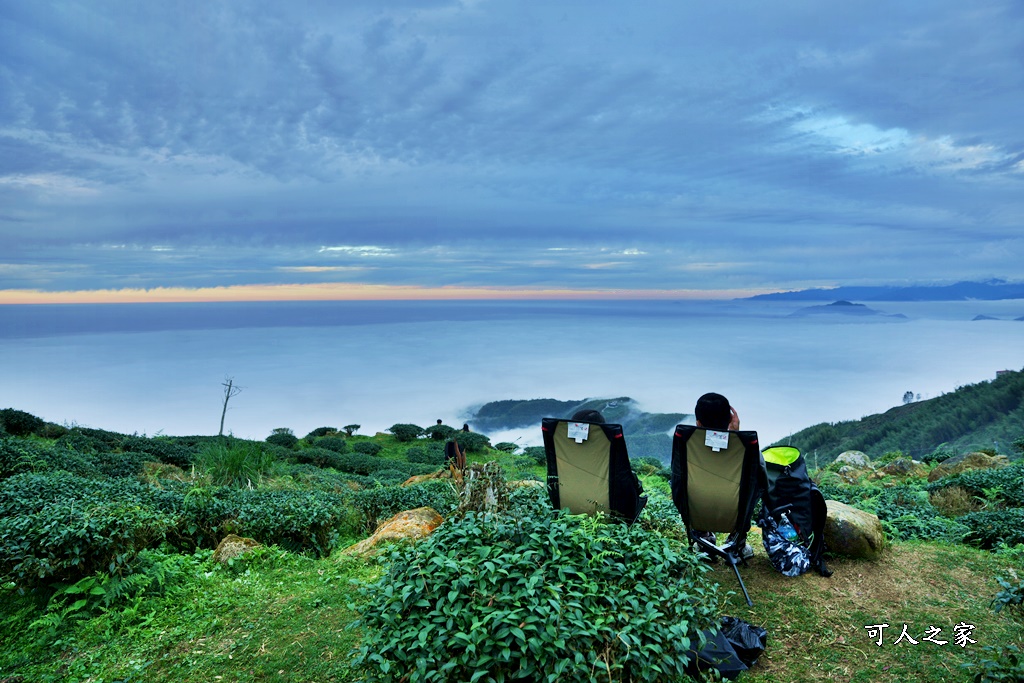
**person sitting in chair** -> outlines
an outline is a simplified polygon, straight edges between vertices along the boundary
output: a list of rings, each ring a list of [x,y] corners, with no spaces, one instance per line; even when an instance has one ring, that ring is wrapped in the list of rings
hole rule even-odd
[[[736,409],[732,407],[727,398],[720,394],[711,392],[703,395],[697,401],[694,412],[697,427],[715,431],[738,431],[740,427],[740,420]],[[753,555],[753,550],[744,538],[742,544],[742,558],[746,559]],[[717,544],[714,533],[694,530],[694,533],[699,535],[713,544]],[[735,548],[739,545],[733,537],[727,538],[727,544]]]

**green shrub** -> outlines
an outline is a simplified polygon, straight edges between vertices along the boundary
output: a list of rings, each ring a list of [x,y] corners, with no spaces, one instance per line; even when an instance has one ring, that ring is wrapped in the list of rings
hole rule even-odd
[[[94,456],[96,467],[100,473],[109,477],[136,477],[142,473],[143,463],[153,460],[147,453],[129,452],[119,453],[101,453]]]
[[[970,671],[976,671],[970,679],[975,683],[1018,683],[1024,680],[1024,654],[1013,644],[1005,646],[995,646],[987,645],[983,647],[983,652],[989,656],[983,657],[976,662],[969,662],[960,666]]]
[[[431,440],[440,441],[445,441],[451,438],[458,431],[452,427],[445,425],[435,425],[425,429],[424,432]]]
[[[983,499],[987,498],[987,491],[995,491],[995,497],[1008,506],[1019,507],[1024,507],[1024,462],[1019,462],[1003,468],[969,470],[956,475],[949,476],[926,486],[926,490],[933,491],[950,487],[958,486]]]
[[[997,577],[996,579],[1002,589],[996,595],[991,604],[994,611],[998,613],[1007,606],[1013,607],[1020,611],[1024,602],[1024,580],[1017,578],[1014,582],[1008,577]]]
[[[181,548],[214,547],[228,532],[250,537],[265,545],[276,545],[293,552],[309,553],[320,556],[330,553],[346,527],[355,526],[345,495],[319,490],[256,490],[221,487],[210,489],[192,489],[184,498],[176,543]]]
[[[336,434],[338,430],[332,427],[320,427],[313,430],[304,437],[305,440],[311,442],[320,437]]]
[[[517,444],[510,442],[499,442],[492,447],[495,449],[503,452],[510,453],[515,453],[518,448]]]
[[[652,475],[656,475],[661,476],[666,479],[670,479],[671,470],[665,466],[660,459],[650,456],[645,457],[631,459],[631,463],[632,467],[637,474]]]
[[[524,455],[533,459],[536,464],[545,465],[547,464],[546,449],[542,446],[529,446],[524,449]]]
[[[286,448],[291,449],[297,445],[298,439],[289,428],[276,428],[271,435],[266,438],[265,442]]]
[[[43,429],[46,423],[42,419],[24,411],[18,410],[11,408],[0,410],[0,422],[8,434],[16,436],[27,436],[38,432]]]
[[[411,447],[406,450],[406,460],[411,463],[422,463],[435,466],[440,466],[444,464],[445,458],[443,448],[433,448]]]
[[[336,469],[341,469],[343,461],[341,454],[335,451],[317,446],[314,447],[302,449],[290,454],[291,459],[297,463],[306,464],[310,464],[320,468],[330,467]]]
[[[923,455],[920,459],[923,463],[929,464],[941,462],[956,455],[956,453],[952,451],[940,447],[937,448],[931,453]]]
[[[316,447],[330,450],[336,453],[344,453],[348,452],[349,448],[348,444],[345,438],[334,436],[326,436],[315,440],[314,444]]]
[[[484,453],[490,446],[490,441],[485,435],[473,432],[460,432],[455,433],[454,438],[457,440],[460,446],[468,452]]]
[[[176,519],[173,512],[182,499],[180,495],[156,489],[127,479],[94,480],[61,473],[49,474],[19,474],[0,482],[0,583],[11,581],[22,587],[61,581],[71,581],[99,571],[110,573],[118,572],[143,549],[160,543],[172,529]]]
[[[424,433],[423,428],[413,424],[399,423],[393,425],[388,429],[395,437],[398,442],[408,442],[414,440]]]
[[[364,441],[360,442],[357,442],[352,445],[352,448],[355,452],[373,456],[377,455],[384,448],[379,444],[372,441]]]
[[[205,471],[214,485],[242,487],[258,485],[269,472],[275,461],[273,455],[265,451],[260,443],[239,441],[208,445],[197,457],[197,465]]]
[[[351,496],[351,503],[361,516],[365,529],[371,533],[380,522],[402,511],[423,507],[430,507],[445,516],[459,501],[449,481],[435,480],[407,487],[393,486],[378,487],[356,492]]]
[[[699,630],[710,626],[718,610],[717,586],[704,576],[705,566],[681,546],[635,525],[603,524],[590,518],[540,511],[512,516],[469,513],[458,522],[447,521],[428,538],[393,555],[387,574],[368,591],[369,601],[361,620],[366,636],[356,662],[372,681],[437,681],[651,681],[684,680],[688,649],[698,642]]]
[[[958,521],[966,525],[970,530],[964,541],[986,549],[991,549],[1002,543],[1012,546],[1024,542],[1024,509],[1018,508],[1011,509],[973,512],[960,517]]]

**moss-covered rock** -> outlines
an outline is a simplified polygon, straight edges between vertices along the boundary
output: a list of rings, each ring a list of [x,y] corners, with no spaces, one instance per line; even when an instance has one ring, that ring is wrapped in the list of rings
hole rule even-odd
[[[879,518],[875,515],[834,500],[826,500],[828,512],[824,533],[826,546],[830,552],[867,559],[876,559],[885,545],[885,536]]]

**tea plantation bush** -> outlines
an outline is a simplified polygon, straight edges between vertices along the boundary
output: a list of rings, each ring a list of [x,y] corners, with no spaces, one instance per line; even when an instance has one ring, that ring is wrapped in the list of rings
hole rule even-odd
[[[380,522],[402,511],[423,507],[430,507],[444,516],[457,505],[458,499],[449,481],[435,480],[408,487],[392,486],[378,487],[355,492],[351,498],[351,503],[361,516],[365,529],[372,532]]]
[[[183,515],[178,529],[187,547],[214,547],[228,532],[250,537],[265,545],[277,545],[289,551],[312,554],[318,556],[329,554],[339,538],[339,531],[354,527],[356,522],[346,504],[347,496],[323,491],[258,490],[220,488],[211,490],[194,490],[185,496],[183,503]]]
[[[338,452],[317,446],[300,450],[291,454],[291,458],[295,463],[311,464],[317,467],[322,468],[330,467],[336,469],[342,469],[341,464],[345,461]]]
[[[314,441],[314,445],[318,448],[321,448],[333,451],[337,453],[345,453],[349,451],[349,446],[345,438],[336,436],[325,436]]]
[[[1018,508],[1001,510],[973,512],[959,517],[958,521],[966,525],[970,529],[964,541],[986,549],[992,549],[1003,543],[1012,546],[1017,544],[1024,543],[1024,509]]]
[[[67,474],[19,474],[0,482],[0,583],[11,580],[20,586],[75,579],[99,571],[114,572],[128,563],[143,549],[161,543],[176,522],[173,511],[181,496],[124,479],[94,480]]]
[[[933,491],[943,488],[958,486],[964,488],[974,495],[984,498],[986,489],[993,491],[1000,489],[994,496],[1008,506],[1017,507],[1024,507],[1024,462],[1019,462],[1003,468],[971,470],[941,479],[927,486],[926,490]]]
[[[424,433],[423,428],[413,424],[398,423],[393,425],[388,429],[395,437],[398,442],[408,442],[414,440]]]
[[[442,466],[445,461],[443,446],[439,443],[432,442],[422,447],[417,446],[406,449],[406,460],[411,463],[422,463],[438,467]]]
[[[18,436],[26,436],[41,431],[46,424],[45,421],[38,417],[29,413],[11,408],[7,408],[0,410],[0,423],[7,434]]]
[[[533,459],[536,464],[545,465],[547,461],[546,456],[546,449],[542,446],[529,446],[524,449],[524,455]]]
[[[367,635],[356,661],[371,680],[386,681],[651,681],[684,680],[688,649],[697,642],[699,630],[710,626],[718,610],[717,586],[704,576],[705,567],[679,544],[640,528],[536,509],[507,515],[468,513],[460,521],[449,520],[425,540],[394,554],[387,573],[371,588],[361,622]]]
[[[482,434],[471,432],[457,432],[454,436],[462,448],[469,452],[476,452],[481,453],[486,451],[490,446],[489,438]]]
[[[355,442],[352,446],[353,451],[364,454],[373,456],[378,454],[384,448],[379,444],[372,441]]]

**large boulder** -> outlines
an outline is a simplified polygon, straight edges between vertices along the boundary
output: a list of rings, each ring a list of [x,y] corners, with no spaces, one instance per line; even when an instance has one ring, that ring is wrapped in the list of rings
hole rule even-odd
[[[261,546],[261,544],[252,538],[243,537],[233,534],[228,534],[218,545],[214,552],[213,559],[219,563],[224,564],[233,559],[249,552]]]
[[[378,545],[386,541],[410,541],[426,537],[431,533],[443,522],[443,518],[436,511],[429,507],[423,507],[401,512],[379,524],[373,535],[344,550],[346,554],[368,555],[376,551]]]
[[[880,519],[875,515],[834,500],[826,500],[828,512],[824,532],[825,545],[830,552],[859,558],[876,559],[886,543]]]
[[[848,465],[855,468],[868,468],[872,467],[870,458],[863,452],[855,450],[842,452],[834,461],[838,465]]]
[[[928,476],[928,481],[933,482],[939,479],[969,470],[999,468],[1007,466],[1009,460],[1005,455],[992,456],[979,452],[971,452],[946,459],[937,465]]]

